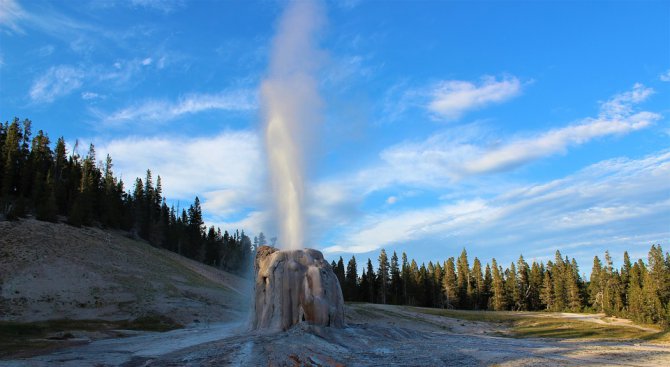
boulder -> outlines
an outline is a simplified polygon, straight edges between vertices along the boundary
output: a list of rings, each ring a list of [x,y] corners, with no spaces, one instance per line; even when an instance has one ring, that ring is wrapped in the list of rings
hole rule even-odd
[[[255,262],[255,307],[252,317],[252,329],[286,330],[302,321],[312,325],[336,327],[344,327],[344,306],[342,292],[337,278],[328,262],[324,260],[322,253],[313,249],[291,250],[280,250],[267,246],[261,246],[257,251]]]

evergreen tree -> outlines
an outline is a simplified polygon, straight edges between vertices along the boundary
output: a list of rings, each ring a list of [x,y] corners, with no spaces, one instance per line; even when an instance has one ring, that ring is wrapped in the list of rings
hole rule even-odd
[[[541,290],[543,285],[543,278],[544,274],[543,265],[541,266],[534,261],[531,266],[529,278],[529,282],[527,294],[527,304],[529,310],[537,311],[542,309],[542,301],[540,297]]]
[[[483,309],[491,308],[489,306],[492,292],[492,286],[493,282],[491,269],[488,262],[485,269],[484,280],[484,286],[482,294],[482,300],[481,302]]]
[[[540,293],[540,299],[546,310],[554,310],[555,306],[553,296],[554,298],[554,293],[553,286],[554,282],[552,280],[550,271],[545,271],[542,282],[542,287]]]
[[[404,251],[402,254],[401,276],[402,290],[402,304],[410,304],[408,294],[408,285],[411,280],[410,266],[408,262],[407,256]]]
[[[346,273],[345,278],[345,283],[344,294],[345,300],[350,301],[358,300],[358,283],[357,265],[356,260],[353,255],[352,258],[348,261]]]
[[[443,287],[445,296],[445,306],[448,308],[455,308],[460,304],[459,300],[459,296],[457,283],[457,279],[454,261],[453,256],[445,262],[444,269]]]
[[[472,289],[470,280],[470,276],[469,265],[467,257],[467,253],[465,249],[463,249],[457,261],[457,281],[459,305],[462,308],[469,308],[471,303],[471,299]]]
[[[343,260],[344,259],[340,256],[335,269],[335,274],[339,282],[341,289],[344,290],[345,288],[345,268]]]
[[[566,273],[568,271],[567,266],[559,250],[557,250],[555,254],[555,262],[552,269],[553,295],[554,311],[561,311],[566,309],[567,302]]]
[[[503,277],[503,273],[502,268],[498,266],[495,257],[492,261],[492,286],[491,309],[498,311],[505,310],[507,306],[506,298],[505,293],[505,285]]]
[[[621,270],[622,295],[622,296],[626,310],[629,303],[628,297],[629,293],[630,280],[632,268],[632,264],[629,255],[627,251],[624,251],[623,260],[623,264]]]
[[[518,310],[531,310],[530,299],[530,270],[528,265],[524,259],[522,254],[517,261],[517,273],[519,293],[519,303]]]
[[[366,302],[374,303],[376,298],[375,299],[376,288],[377,290],[376,283],[376,277],[371,260],[368,257],[367,268],[367,285],[368,289],[366,291],[367,297]]]
[[[474,309],[482,309],[486,308],[486,304],[483,304],[484,294],[484,279],[480,260],[475,256],[473,263],[472,272],[471,272],[474,285],[473,296],[473,301]]]
[[[392,257],[391,256],[390,271],[391,281],[390,285],[391,291],[391,302],[394,304],[400,304],[402,296],[402,286],[401,281],[400,270],[398,260],[399,262],[398,256],[394,250]]]
[[[504,290],[506,294],[506,302],[513,311],[517,311],[521,309],[521,295],[518,281],[516,268],[514,263],[512,262],[509,268],[507,273],[508,275],[505,280],[505,286]]]
[[[569,268],[566,272],[566,289],[568,297],[567,300],[567,305],[568,309],[572,312],[580,312],[582,307],[581,282],[576,261],[573,258],[570,264]]]
[[[600,312],[604,312],[603,297],[603,291],[602,287],[603,283],[603,275],[602,264],[598,256],[594,256],[593,266],[591,272],[590,280],[588,288],[589,292],[589,301],[594,309]]]
[[[377,271],[378,278],[379,292],[379,302],[383,304],[387,304],[387,296],[389,292],[389,285],[390,281],[389,268],[390,267],[389,263],[388,258],[384,249],[381,250],[378,260],[379,264],[378,273]]]

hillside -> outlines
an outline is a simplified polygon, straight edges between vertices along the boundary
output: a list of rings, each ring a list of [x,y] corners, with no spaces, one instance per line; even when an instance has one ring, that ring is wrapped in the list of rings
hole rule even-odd
[[[0,321],[26,322],[53,319],[82,319],[125,320],[150,315],[164,315],[182,325],[198,322],[231,321],[244,316],[245,294],[250,283],[242,278],[185,258],[171,252],[155,248],[146,243],[128,238],[124,232],[89,228],[78,228],[63,224],[57,224],[27,219],[14,222],[0,221]]]

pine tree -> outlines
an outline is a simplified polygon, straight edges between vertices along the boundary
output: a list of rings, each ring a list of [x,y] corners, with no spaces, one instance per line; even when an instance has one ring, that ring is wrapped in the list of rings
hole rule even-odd
[[[517,275],[516,267],[513,261],[508,270],[508,275],[505,280],[505,284],[506,302],[513,311],[517,311],[521,309],[521,294],[518,280]]]
[[[474,285],[473,296],[473,301],[474,309],[482,309],[486,307],[486,305],[482,303],[484,296],[484,279],[480,260],[475,256],[473,263],[472,272],[471,272]]]
[[[367,283],[368,289],[366,290],[367,294],[366,302],[374,303],[376,298],[375,297],[377,287],[376,286],[376,277],[371,260],[368,257],[367,268]]]
[[[410,266],[408,262],[407,256],[404,251],[402,254],[401,276],[402,290],[402,304],[409,305],[408,289],[408,285],[411,281],[411,277]]]
[[[546,310],[550,311],[555,309],[554,300],[553,280],[551,278],[551,274],[549,271],[545,271],[543,278],[541,291],[540,292],[540,297],[542,304],[544,304]]]
[[[348,261],[345,279],[345,290],[344,292],[345,300],[350,301],[358,300],[358,283],[357,265],[356,260],[354,256]]]
[[[344,259],[340,256],[335,269],[336,269],[335,274],[338,279],[341,289],[344,290],[345,288],[345,268],[343,260]]]
[[[529,310],[530,307],[529,302],[529,282],[530,270],[528,264],[521,254],[516,264],[517,278],[517,282],[519,290],[519,303],[518,310]]]
[[[629,300],[628,299],[629,290],[632,265],[628,252],[624,250],[623,260],[623,264],[621,270],[622,295],[624,302],[625,308],[628,309]]]
[[[13,122],[8,126],[5,139],[5,143],[2,152],[2,159],[4,163],[3,167],[4,171],[3,176],[3,181],[1,186],[0,195],[7,204],[11,198],[18,196],[18,189],[17,185],[20,178],[21,151],[20,146],[22,138],[18,123],[18,118],[15,118]]]
[[[503,273],[502,268],[498,266],[495,257],[492,261],[492,287],[491,308],[496,311],[501,311],[507,309],[507,304],[505,294],[505,285],[503,277]]]
[[[604,312],[603,295],[603,291],[602,287],[603,283],[603,275],[602,264],[598,256],[594,256],[593,265],[591,272],[590,280],[588,288],[589,292],[589,301],[594,309],[600,312]]]
[[[644,299],[642,290],[643,280],[646,275],[646,269],[644,263],[640,260],[631,267],[629,283],[627,294],[628,306],[627,316],[639,322],[646,322]]]
[[[398,257],[395,250],[391,258],[390,269],[391,282],[390,280],[391,296],[391,302],[394,304],[401,304],[402,288],[399,265],[398,261]]]
[[[568,298],[567,299],[567,305],[568,309],[572,312],[580,312],[582,307],[581,288],[580,283],[581,283],[578,270],[577,264],[573,257],[568,269],[566,269],[566,289]]]
[[[568,271],[566,262],[563,259],[559,250],[557,250],[555,254],[555,262],[552,269],[553,293],[554,310],[558,311],[562,311],[566,309],[567,303],[566,272]]]
[[[455,308],[460,304],[459,300],[459,296],[457,283],[457,279],[454,261],[454,257],[450,257],[444,264],[444,269],[443,288],[445,296],[445,306],[448,308]]]
[[[456,264],[457,270],[457,284],[459,304],[460,308],[470,308],[471,302],[472,287],[471,286],[469,265],[465,248],[461,252]]]
[[[484,287],[482,293],[482,299],[481,303],[482,305],[482,309],[490,309],[489,305],[491,296],[493,279],[492,281],[492,274],[491,269],[488,262],[485,269],[484,278]]]
[[[602,301],[604,312],[609,315],[615,315],[620,313],[623,303],[620,297],[620,281],[618,272],[614,271],[613,263],[608,251],[605,251],[605,265],[601,274],[601,286],[603,297]]]
[[[542,302],[540,298],[540,293],[542,288],[543,278],[544,273],[543,266],[538,265],[537,262],[533,262],[531,266],[529,278],[529,282],[527,294],[527,301],[528,309],[533,311],[542,310]]]
[[[379,295],[379,303],[383,304],[387,304],[387,297],[389,290],[390,277],[389,272],[389,263],[388,258],[384,249],[381,250],[378,260],[379,266],[377,274],[378,275]]]

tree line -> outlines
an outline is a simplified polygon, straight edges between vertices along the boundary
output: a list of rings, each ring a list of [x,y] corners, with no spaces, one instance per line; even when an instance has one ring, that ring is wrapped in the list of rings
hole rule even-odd
[[[84,157],[78,154],[78,142],[69,153],[64,138],[60,136],[52,150],[49,136],[40,129],[33,137],[31,120],[15,118],[11,123],[0,124],[0,219],[13,220],[31,215],[40,220],[54,222],[62,221],[75,226],[95,226],[125,230],[133,237],[145,240],[153,245],[219,268],[236,273],[246,273],[253,250],[253,245],[249,237],[242,231],[229,232],[204,225],[199,198],[195,198],[193,203],[182,209],[167,205],[160,176],[156,177],[155,184],[151,170],[147,170],[144,180],[136,178],[132,191],[127,192],[123,181],[114,176],[112,159],[108,154],[103,161],[97,162],[95,148],[92,143]]]
[[[556,251],[554,261],[528,263],[521,254],[517,261],[504,268],[493,259],[484,266],[476,256],[470,265],[465,248],[458,258],[451,257],[442,263],[419,264],[414,260],[409,261],[404,251],[399,259],[395,251],[389,258],[384,248],[380,251],[376,268],[369,258],[360,275],[356,259],[353,255],[345,267],[342,257],[331,265],[339,281],[346,301],[351,301],[470,310],[584,312],[601,312],[610,315],[629,318],[641,323],[653,323],[668,326],[670,322],[670,254],[664,254],[660,245],[651,245],[646,263],[640,259],[633,263],[626,251],[621,269],[614,267],[609,251],[604,253],[604,262],[595,256],[589,280],[584,279],[574,258],[563,257],[560,251]]]

